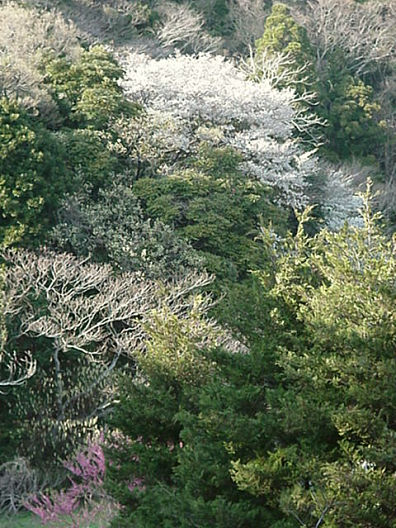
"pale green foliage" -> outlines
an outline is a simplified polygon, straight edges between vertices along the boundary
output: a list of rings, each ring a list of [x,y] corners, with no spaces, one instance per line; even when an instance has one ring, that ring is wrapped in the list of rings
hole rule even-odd
[[[197,296],[187,318],[182,318],[174,314],[168,309],[158,310],[152,313],[149,322],[144,326],[148,336],[146,351],[137,354],[137,361],[145,377],[151,377],[157,375],[189,385],[200,384],[214,372],[215,364],[204,355],[206,351],[219,345],[224,339],[224,333],[212,322],[203,317],[205,310],[202,309],[202,300]]]
[[[183,274],[194,268],[203,268],[203,261],[187,242],[178,237],[172,229],[159,220],[145,219],[140,205],[127,181],[113,184],[110,188],[100,191],[97,201],[79,199],[78,196],[72,197],[64,203],[60,211],[60,221],[52,233],[52,241],[56,246],[73,251],[78,256],[92,255],[97,260],[107,261],[125,271],[135,271],[149,278],[165,278]]]

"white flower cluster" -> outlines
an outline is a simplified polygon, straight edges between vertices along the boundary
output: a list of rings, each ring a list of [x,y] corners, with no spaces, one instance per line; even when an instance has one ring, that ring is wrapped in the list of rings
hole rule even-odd
[[[234,121],[244,125],[260,127],[265,136],[275,136],[285,139],[290,135],[294,111],[288,103],[293,97],[292,91],[277,91],[272,89],[268,83],[258,83],[245,80],[244,74],[238,70],[234,64],[220,56],[204,54],[196,56],[177,54],[166,59],[152,60],[146,56],[132,53],[125,62],[126,76],[124,87],[129,96],[162,111],[166,110],[186,119],[194,119],[221,124],[228,124]]]
[[[185,129],[190,136],[186,143],[193,146],[201,138],[213,144],[230,145],[241,153],[244,161],[242,167],[245,173],[278,190],[280,202],[300,209],[309,202],[309,182],[319,170],[317,158],[310,153],[304,152],[293,136],[298,112],[295,108],[295,94],[292,89],[276,90],[267,79],[260,83],[248,79],[234,62],[223,57],[206,54],[192,56],[179,54],[157,60],[141,54],[131,54],[124,59],[123,65],[126,73],[123,85],[127,97],[142,104],[149,110],[172,116],[177,123],[185,121]]]
[[[337,169],[332,169],[328,166],[328,175],[324,189],[323,210],[327,226],[334,231],[339,230],[347,220],[349,224],[358,227],[363,227],[363,219],[359,212],[363,205],[362,197],[358,193],[354,193],[353,188],[353,175],[347,173],[347,167],[341,167]]]

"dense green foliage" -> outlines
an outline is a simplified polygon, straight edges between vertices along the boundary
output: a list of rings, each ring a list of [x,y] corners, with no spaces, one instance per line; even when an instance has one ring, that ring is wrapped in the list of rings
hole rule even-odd
[[[112,422],[131,441],[111,450],[110,489],[126,508],[113,526],[255,526],[259,524],[283,527],[298,526],[298,518],[307,525],[317,523],[322,516],[323,526],[391,526],[395,525],[393,440],[395,429],[395,406],[393,383],[396,366],[393,352],[395,343],[395,303],[394,276],[396,263],[393,244],[385,239],[367,207],[365,214],[365,226],[359,229],[346,227],[338,233],[323,231],[312,239],[304,234],[302,217],[298,232],[274,247],[271,232],[263,233],[274,264],[256,275],[262,286],[257,302],[261,307],[262,342],[247,355],[195,348],[201,358],[195,367],[202,375],[189,384],[174,362],[170,375],[149,355],[139,365],[139,376],[133,380],[122,379],[121,401]],[[157,355],[164,359],[178,350],[178,358],[188,361],[182,350],[194,349],[194,342],[182,347],[177,331],[170,321],[161,322],[161,331],[156,327],[155,339],[162,335]],[[170,343],[163,336],[169,332],[175,337]],[[214,374],[204,374],[210,364]]]
[[[102,438],[108,468],[98,496],[121,505],[111,526],[145,528],[298,528],[396,528],[396,357],[396,239],[373,208],[369,189],[359,202],[344,174],[357,172],[353,185],[363,182],[367,164],[389,194],[374,206],[395,212],[395,49],[383,35],[393,35],[386,25],[391,3],[384,0],[384,11],[358,11],[377,5],[374,0],[347,2],[344,12],[357,27],[323,25],[329,40],[309,29],[317,2],[256,0],[139,1],[56,0],[51,8],[43,1],[2,3],[0,82],[0,465],[20,459],[52,488],[61,487],[65,475],[63,461],[95,438]],[[223,57],[173,57],[173,51],[221,51],[221,55],[245,53],[255,41],[255,55],[240,70]],[[0,516],[7,483],[19,480],[0,467]],[[354,40],[360,22],[373,33],[364,45]],[[321,145],[310,114],[326,121]],[[213,91],[204,66],[210,63],[220,89]],[[38,370],[25,378],[26,357],[32,357]],[[378,16],[372,26],[363,24],[368,12]],[[352,214],[357,203],[363,204],[360,221]],[[268,90],[254,91],[265,74]],[[266,74],[265,61],[280,68]],[[128,62],[128,53],[137,51],[138,60]],[[39,492],[40,482],[32,482],[32,494]],[[317,151],[306,152],[307,138]],[[262,114],[265,126],[251,119]],[[320,217],[333,227],[324,229]]]
[[[99,195],[94,202],[89,196],[79,200],[77,196],[64,203],[60,213],[60,221],[52,233],[51,240],[54,246],[81,256],[91,255],[96,261],[109,262],[121,270],[141,272],[147,277],[163,279],[184,273],[188,270],[203,268],[203,259],[167,225],[159,220],[145,219],[144,211],[125,177],[119,182],[104,190],[99,191]]]
[[[327,121],[326,134],[328,141],[327,149],[330,154],[334,153],[344,159],[353,156],[364,158],[368,161],[375,161],[375,157],[385,140],[385,122],[378,119],[381,104],[375,101],[373,88],[362,80],[349,74],[347,70],[339,67],[343,57],[337,56],[332,60],[324,77],[318,87],[320,100],[320,107],[316,112]]]
[[[50,85],[53,95],[66,126],[77,127],[89,126],[95,128],[101,128],[105,126],[109,119],[124,111],[131,112],[132,108],[125,101],[122,95],[122,91],[117,82],[122,75],[122,69],[106,50],[100,46],[95,46],[88,50],[83,50],[81,56],[77,61],[71,61],[65,58],[56,58],[45,63],[45,81]]]
[[[257,240],[259,214],[264,222],[272,219],[279,227],[284,220],[281,213],[270,201],[271,191],[254,181],[248,181],[239,168],[240,156],[230,148],[212,148],[204,144],[196,157],[191,158],[187,166],[176,171],[168,176],[162,176],[155,178],[141,178],[133,185],[133,191],[142,201],[147,215],[173,226],[177,234],[186,240],[205,257],[206,267],[220,278],[228,278],[234,280],[245,275],[248,270],[257,266],[261,259],[260,246]]]
[[[66,173],[62,148],[54,135],[49,132],[35,119],[28,116],[25,111],[15,103],[3,97],[0,101],[0,160],[1,164],[0,187],[0,245],[6,246],[20,242],[34,241],[42,235],[44,229],[52,220],[61,194],[67,189]]]

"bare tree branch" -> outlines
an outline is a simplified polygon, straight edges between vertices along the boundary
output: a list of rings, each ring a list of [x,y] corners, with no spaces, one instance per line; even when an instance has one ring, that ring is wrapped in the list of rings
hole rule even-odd
[[[154,309],[166,306],[175,314],[182,316],[190,310],[194,303],[191,294],[211,283],[212,279],[209,275],[192,273],[180,279],[163,284],[145,279],[138,273],[115,274],[111,266],[95,264],[68,254],[57,254],[47,251],[39,255],[26,251],[7,250],[2,255],[7,265],[4,281],[5,291],[3,305],[4,316],[18,322],[17,337],[28,336],[36,338],[43,337],[52,340],[52,360],[54,367],[54,378],[57,422],[64,422],[66,415],[76,401],[92,393],[113,371],[121,355],[133,357],[134,350],[144,348],[146,336],[144,326]],[[63,361],[70,352],[77,352],[88,358],[91,363],[99,363],[102,367],[88,386],[68,396],[65,389]],[[20,376],[15,376],[17,365],[22,366],[15,356],[9,363],[9,378],[0,383],[0,387],[20,384],[33,375],[36,364],[30,354],[24,360],[25,372]],[[210,297],[204,295],[200,307],[203,314],[214,304]]]

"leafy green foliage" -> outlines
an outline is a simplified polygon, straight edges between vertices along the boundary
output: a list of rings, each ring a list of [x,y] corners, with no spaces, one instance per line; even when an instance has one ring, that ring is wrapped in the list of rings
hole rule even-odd
[[[121,181],[99,191],[97,199],[72,197],[64,203],[59,212],[59,222],[50,236],[51,242],[58,248],[72,252],[78,256],[91,256],[97,261],[105,261],[124,271],[136,271],[148,277],[164,279],[181,275],[192,269],[203,269],[203,260],[190,245],[178,236],[170,227],[159,220],[145,219],[141,205],[125,179],[119,177]]]
[[[197,157],[190,159],[186,167],[175,171],[169,175],[155,178],[141,178],[133,185],[133,191],[142,201],[146,214],[173,226],[177,234],[186,240],[205,257],[208,269],[214,272],[221,278],[235,279],[259,262],[261,257],[260,246],[255,237],[258,233],[257,227],[259,214],[265,220],[275,217],[282,224],[282,218],[277,217],[277,211],[270,201],[270,191],[260,184],[245,177],[239,169],[240,156],[230,148],[214,148],[203,145]]]
[[[73,188],[78,191],[88,188],[91,193],[97,196],[98,189],[106,187],[109,183],[109,179],[123,168],[120,160],[111,149],[113,139],[109,133],[88,128],[76,129],[64,128],[57,132],[57,137],[62,145],[67,155],[65,162],[68,168],[73,175]]]
[[[66,58],[58,58],[50,59],[42,65],[45,71],[45,79],[52,89],[52,92],[67,126],[76,127],[83,127],[88,126],[96,128],[103,128],[108,122],[110,118],[119,115],[123,112],[132,113],[135,107],[124,100],[121,89],[117,82],[122,77],[122,69],[107,51],[101,46],[95,46],[88,50],[84,50],[77,61],[72,61]]]
[[[379,121],[378,117],[380,109],[379,103],[375,100],[373,88],[358,78],[351,75],[345,70],[338,66],[343,57],[338,56],[333,59],[334,62],[329,64],[325,77],[319,86],[320,106],[317,113],[327,121],[325,132],[328,139],[328,149],[342,158],[354,156],[374,160],[380,146],[385,140],[385,123]]]
[[[279,504],[283,511],[307,523],[318,522],[322,516],[323,526],[371,526],[382,527],[394,525],[394,465],[391,454],[394,450],[395,402],[391,379],[396,375],[396,365],[393,352],[395,340],[395,301],[394,276],[396,263],[393,242],[386,239],[377,225],[366,200],[364,227],[359,229],[346,227],[338,233],[321,232],[313,239],[309,239],[300,228],[295,239],[289,239],[286,247],[279,251],[275,274],[259,274],[267,291],[269,287],[278,304],[271,314],[273,331],[277,336],[282,385],[269,393],[269,400],[280,425],[280,446],[249,461],[235,461],[234,477],[239,487],[259,496],[274,495],[279,487]],[[380,478],[383,484],[378,488]]]
[[[0,245],[7,246],[20,242],[33,242],[41,237],[46,227],[51,224],[57,204],[66,187],[66,173],[63,160],[64,156],[59,143],[53,134],[49,132],[36,120],[30,117],[15,103],[3,97],[0,101],[0,157],[1,163],[0,188]]]

